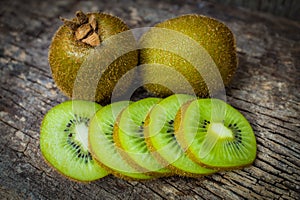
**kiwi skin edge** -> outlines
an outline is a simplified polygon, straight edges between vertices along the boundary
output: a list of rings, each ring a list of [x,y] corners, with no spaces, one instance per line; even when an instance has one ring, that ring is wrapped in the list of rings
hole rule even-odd
[[[177,168],[173,166],[169,163],[160,155],[152,144],[152,143],[149,137],[148,137],[149,135],[146,130],[145,133],[145,139],[147,146],[147,147],[151,153],[157,160],[160,163],[167,168],[174,172],[174,174],[178,175],[179,176],[185,177],[198,178],[215,173],[215,172],[204,174],[197,174],[189,172],[184,171]],[[148,125],[150,122],[150,112],[149,112],[145,120],[145,126],[149,126]],[[200,165],[203,167],[209,168],[210,167]],[[192,101],[193,100],[189,100],[188,102]],[[192,161],[194,161],[193,159]]]
[[[114,176],[127,181],[148,181],[154,179],[155,177],[147,179],[142,179],[130,177],[123,174],[110,168],[102,163],[96,159],[94,159],[100,167],[101,167],[107,171]],[[93,156],[92,150],[91,153]]]
[[[148,179],[142,179],[130,177],[123,174],[117,171],[116,171],[105,165],[101,162],[96,159],[94,155],[95,155],[92,148],[88,147],[91,149],[90,152],[97,164],[104,169],[114,176],[122,179],[128,181],[148,181],[157,177],[152,177]]]
[[[118,151],[124,160],[132,167],[138,171],[147,175],[152,176],[158,177],[159,174],[154,173],[150,172],[146,169],[137,164],[134,160],[129,157],[123,149],[121,144],[120,139],[117,133],[119,129],[118,122],[120,120],[121,114],[122,114],[124,110],[117,116],[116,122],[115,122],[113,130],[114,130],[113,137],[113,139],[117,148],[122,150],[118,150]]]
[[[174,173],[161,173],[153,171],[150,171],[142,167],[138,164],[132,159],[126,153],[123,149],[121,144],[119,136],[117,133],[119,128],[118,124],[119,118],[120,120],[121,115],[124,110],[118,115],[116,122],[114,126],[114,130],[113,139],[115,143],[116,147],[122,149],[120,152],[119,150],[119,152],[123,158],[124,159],[126,160],[128,164],[134,168],[142,173],[147,174],[145,175],[153,176],[153,178],[169,177],[170,176],[174,175]]]
[[[89,129],[88,147],[89,147],[91,155],[92,155],[94,159],[100,166],[111,174],[115,176],[116,177],[120,178],[124,180],[131,181],[147,181],[152,179],[155,178],[145,174],[142,175],[149,176],[146,178],[137,178],[130,176],[125,175],[127,174],[122,174],[120,171],[116,170],[115,170],[107,165],[106,165],[99,160],[98,160],[95,152],[91,145],[92,145],[90,141],[91,141],[90,136],[91,138],[91,132],[90,134],[91,129]],[[126,160],[121,160],[123,161],[131,167]],[[97,113],[93,116],[95,117]],[[132,173],[128,172],[130,173],[128,174],[134,174]],[[122,111],[124,108],[120,110]],[[119,153],[118,150],[117,153]],[[141,174],[143,173],[139,173]]]
[[[44,162],[45,160],[45,162],[51,169],[55,169],[54,171],[58,172],[58,173],[61,177],[65,177],[70,180],[78,183],[84,184],[88,184],[95,181],[99,180],[100,179],[90,180],[91,181],[78,180],[64,174],[64,173],[57,169],[53,167],[53,165],[43,156],[42,155]],[[104,177],[100,178],[101,179],[102,179],[109,175],[110,175],[109,171],[107,170],[98,163],[98,161],[96,161],[96,160],[93,156],[93,160],[97,162],[94,162],[108,172],[108,173],[109,174]]]
[[[182,142],[178,143],[184,148],[186,149],[186,155],[193,161],[200,165],[200,166],[208,168],[217,170],[218,171],[223,171],[236,170],[244,168],[249,166],[252,165],[255,160],[254,158],[253,162],[252,162],[245,165],[242,165],[234,167],[217,167],[208,165],[200,162],[196,159],[195,155],[191,152],[189,148],[185,148],[189,146],[189,144],[185,143],[185,140],[181,137],[183,137],[182,131],[183,127],[181,126],[180,125],[182,120],[182,116],[183,116],[187,109],[186,109],[192,101],[188,101],[190,102],[186,102],[178,111],[176,115],[176,117],[174,121],[174,133],[177,138],[182,138],[178,140]],[[256,155],[257,157],[257,154]]]

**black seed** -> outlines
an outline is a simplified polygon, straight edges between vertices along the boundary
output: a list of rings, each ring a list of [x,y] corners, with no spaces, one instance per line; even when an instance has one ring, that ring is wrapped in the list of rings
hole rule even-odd
[[[85,163],[87,164],[88,163],[88,159],[85,159]]]
[[[171,126],[174,122],[174,120],[171,120],[168,122]]]
[[[204,126],[203,124],[202,128],[206,128],[205,124]]]
[[[170,133],[174,131],[172,129],[168,129],[167,132],[168,133]]]
[[[111,127],[113,127],[113,125],[111,124],[108,125]]]
[[[91,156],[90,152],[88,152],[88,156],[90,160],[93,160],[92,155]]]
[[[210,121],[207,121],[208,124],[210,124]]]
[[[146,122],[142,121],[142,125],[143,124]]]
[[[77,153],[80,153],[81,151],[81,149],[79,149],[78,148]]]
[[[234,126],[236,127],[237,125],[235,122]]]
[[[81,152],[79,155],[78,153],[78,158],[82,157],[81,156]]]
[[[139,129],[138,132],[138,133],[142,133],[143,131],[143,129]]]
[[[68,136],[68,137],[72,137],[72,133],[71,132]]]
[[[68,132],[69,130],[70,129],[65,129],[64,132]]]
[[[235,135],[239,137],[241,137],[241,133],[239,132],[235,132]]]

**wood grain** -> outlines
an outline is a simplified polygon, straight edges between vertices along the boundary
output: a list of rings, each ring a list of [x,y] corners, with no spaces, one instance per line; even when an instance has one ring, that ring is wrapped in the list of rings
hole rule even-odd
[[[140,0],[130,1],[78,1],[74,0],[64,1],[25,1],[4,0],[0,2],[0,126],[0,199],[300,199],[300,193],[300,91],[300,23],[286,19],[251,11],[235,9],[217,4],[200,1],[144,1]],[[225,22],[236,35],[239,60],[239,68],[230,86],[226,89],[228,102],[242,112],[252,125],[257,138],[258,148],[257,159],[253,165],[244,169],[222,172],[201,178],[172,177],[143,182],[129,182],[110,176],[88,184],[78,183],[67,179],[59,174],[45,163],[39,149],[39,127],[45,113],[52,107],[68,99],[57,88],[52,79],[47,57],[51,38],[61,23],[57,17],[62,16],[68,18],[72,17],[76,10],[91,11],[103,10],[121,17],[132,28],[148,26],[172,17],[187,13],[196,13],[210,16]],[[146,96],[137,92],[137,99]]]

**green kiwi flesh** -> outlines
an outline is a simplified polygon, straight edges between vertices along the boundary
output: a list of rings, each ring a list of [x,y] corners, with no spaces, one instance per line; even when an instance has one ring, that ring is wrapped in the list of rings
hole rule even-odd
[[[63,19],[64,23],[56,32],[52,40],[48,57],[53,79],[60,90],[69,97],[93,101],[103,104],[109,103],[114,88],[120,78],[125,77],[127,84],[121,84],[117,97],[122,96],[122,91],[126,92],[133,78],[132,76],[124,76],[124,74],[135,67],[138,62],[138,52],[134,50],[131,51],[126,49],[134,49],[136,42],[134,37],[125,23],[117,17],[106,13],[89,13],[85,14],[78,10],[75,18],[71,20]],[[121,56],[111,59],[115,52],[111,49],[117,49],[124,52]],[[112,38],[122,33],[124,34],[124,39],[120,39],[121,37]],[[109,51],[104,48],[111,50],[106,53],[102,52]]]
[[[143,180],[153,178],[150,176],[140,172],[131,166],[121,155],[118,148],[115,143],[113,139],[114,126],[117,116],[131,103],[128,101],[119,101],[106,106],[99,110],[91,120],[89,130],[89,137],[88,139],[92,154],[99,163],[102,166],[114,175],[121,178],[129,180]]]
[[[193,96],[181,94],[176,94],[168,97],[161,101],[156,105],[152,109],[148,115],[145,124],[145,136],[147,145],[149,149],[163,165],[168,167],[175,173],[179,175],[188,176],[196,176],[210,174],[216,172],[216,170],[205,168],[201,166],[194,162],[186,156],[184,151],[178,143],[174,133],[174,122],[176,114],[180,107],[185,103],[196,98]]]
[[[128,160],[134,167],[139,168],[145,173],[148,173],[154,176],[163,176],[171,174],[171,171],[160,164],[151,154],[147,147],[144,136],[144,125],[146,117],[152,107],[156,105],[162,99],[158,98],[146,98],[133,103],[126,108],[122,112],[118,117],[118,119],[115,124],[114,135],[114,140],[118,147],[122,149],[122,154],[126,160]]]
[[[40,148],[43,156],[48,163],[64,175],[72,179],[86,182],[96,180],[105,176],[109,173],[98,165],[92,156],[88,148],[88,127],[90,119],[93,117],[94,113],[102,107],[94,102],[75,100],[73,101],[66,101],[54,107],[49,111],[47,113],[42,121],[40,133]]]
[[[241,113],[231,106],[221,100],[215,99],[200,99],[189,103],[186,105],[179,111],[175,121],[176,136],[179,142],[184,149],[187,149],[187,155],[196,162],[202,165],[217,169],[231,169],[238,168],[249,165],[255,160],[256,154],[256,139],[250,124]]]
[[[182,93],[195,94],[200,97],[205,97],[222,89],[230,82],[237,68],[237,60],[235,40],[233,34],[227,26],[219,21],[205,16],[193,14],[188,14],[164,21],[156,25],[142,36],[140,43],[141,48],[140,55],[140,64],[160,64],[169,67],[170,71],[165,68],[153,72],[152,67],[145,67],[142,74],[146,89],[157,96],[164,97],[168,96],[174,93]],[[184,79],[173,79],[174,75],[172,69],[183,75]],[[173,85],[172,90],[161,85],[157,84],[165,81],[165,85]],[[192,87],[193,91],[189,89],[183,80],[187,80]],[[193,64],[198,58],[197,65]],[[196,56],[195,52],[202,54]],[[211,59],[214,64],[210,65]]]

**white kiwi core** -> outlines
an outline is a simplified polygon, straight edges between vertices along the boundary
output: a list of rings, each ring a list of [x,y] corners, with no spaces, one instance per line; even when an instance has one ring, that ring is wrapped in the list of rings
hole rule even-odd
[[[234,136],[231,130],[225,126],[224,125],[223,123],[218,122],[216,123],[211,123],[208,128],[206,137],[205,138],[203,142],[202,146],[200,150],[200,156],[201,158],[205,158],[212,150],[214,148],[218,141],[223,140],[233,140],[234,138]]]
[[[224,125],[223,123],[212,123],[208,128],[208,134],[211,134],[217,136],[217,138],[222,139],[232,139],[234,138],[233,134],[231,130],[225,126]]]
[[[80,123],[75,126],[75,139],[81,143],[83,148],[83,149],[87,151],[88,149],[88,128],[84,123]]]

